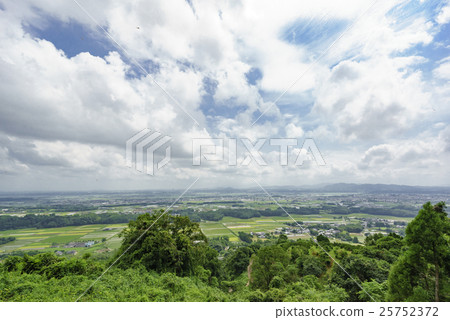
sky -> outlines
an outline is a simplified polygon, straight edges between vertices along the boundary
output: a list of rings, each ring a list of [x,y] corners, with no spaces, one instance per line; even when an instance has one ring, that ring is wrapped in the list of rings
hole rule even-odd
[[[30,0],[0,0],[0,172],[0,191],[56,191],[184,189],[197,180],[195,188],[272,186],[299,186],[336,183],[377,183],[434,186],[449,186],[450,128],[450,1],[341,0],[337,1],[283,1],[247,0],[243,1],[185,0],[144,1]],[[150,175],[126,165],[126,141],[145,128],[172,139],[154,155],[159,162],[170,146],[170,161]],[[304,142],[313,139],[325,164],[321,166],[312,149],[302,148]],[[202,141],[201,165],[194,165],[194,141]],[[285,150],[270,139],[286,139],[292,142]],[[299,154],[307,155],[301,165],[294,164]],[[280,158],[286,150],[288,165],[281,165]],[[228,160],[234,149],[237,155],[235,163]],[[266,165],[256,160],[259,155]]]

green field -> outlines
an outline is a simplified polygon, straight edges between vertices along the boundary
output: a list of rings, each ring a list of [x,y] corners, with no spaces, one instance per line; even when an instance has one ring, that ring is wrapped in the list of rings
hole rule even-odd
[[[237,236],[239,232],[263,232],[267,233],[275,231],[277,228],[286,227],[285,222],[293,222],[289,217],[282,217],[278,216],[276,217],[256,217],[248,219],[242,219],[230,217],[225,217],[218,222],[202,222],[200,225],[202,230],[207,237],[211,237],[228,236],[231,241],[237,241],[238,237]],[[309,220],[320,221],[320,223],[325,223],[330,221],[337,222],[335,220],[315,215],[313,216],[309,216],[291,215],[297,221]],[[295,238],[300,236],[296,236]]]
[[[0,232],[0,237],[7,237],[11,236],[16,238],[15,241],[0,245],[0,253],[6,253],[18,250],[29,250],[52,251],[59,250],[65,252],[74,250],[78,252],[93,252],[104,249],[114,249],[119,247],[121,240],[117,235],[127,224],[116,224],[114,225],[90,225],[56,228],[34,229],[23,229],[3,231]],[[91,247],[65,248],[64,246],[71,242],[85,242],[89,240],[98,242]],[[113,230],[102,231],[106,228],[113,228]],[[108,239],[104,242],[101,242],[104,238]]]
[[[273,217],[257,217],[249,219],[243,219],[228,217],[224,217],[221,221],[217,222],[202,222],[200,225],[202,230],[207,237],[229,236],[231,241],[237,241],[238,237],[237,236],[238,232],[273,232],[276,228],[284,226],[284,222],[275,220]]]
[[[207,237],[211,237],[228,236],[231,241],[238,241],[238,232],[266,232],[264,233],[274,232],[277,228],[286,227],[285,223],[294,221],[288,216],[276,216],[274,217],[256,217],[248,219],[242,219],[231,217],[225,217],[219,221],[201,222],[200,225],[202,230]],[[342,219],[338,219],[341,215],[322,214],[318,215],[303,215],[291,214],[291,217],[298,222],[303,222],[303,226],[307,226],[309,224],[339,224],[343,223]],[[402,221],[410,221],[412,218],[386,216],[372,216],[365,214],[352,214],[344,216],[349,219],[351,223],[356,218],[381,218]],[[363,234],[351,234],[352,236],[356,236],[360,242],[363,242],[365,238]],[[310,237],[304,234],[305,235],[290,235],[289,238],[294,239],[301,237]],[[378,232],[376,231],[384,232],[384,227],[376,230],[368,230]]]
[[[16,230],[0,231],[0,237],[7,237],[12,236],[16,238],[15,241],[0,245],[0,254],[19,250],[62,251],[92,252],[113,250],[120,246],[121,240],[117,235],[127,224],[117,224],[115,225],[89,225],[57,228],[35,229],[22,229]],[[263,232],[267,233],[274,232],[277,228],[286,227],[285,223],[294,221],[289,216],[275,216],[273,217],[256,217],[248,219],[242,219],[231,217],[225,217],[219,221],[209,221],[201,222],[200,226],[203,232],[208,238],[224,236],[228,236],[231,241],[238,241],[238,232]],[[322,224],[327,223],[339,224],[344,222],[338,216],[329,214],[311,215],[302,215],[292,214],[291,217],[297,221],[301,222],[305,225],[318,223]],[[411,218],[396,217],[388,216],[370,216],[366,214],[352,214],[344,216],[349,219],[374,217],[390,219],[402,221],[410,221]],[[93,239],[97,243],[89,248],[80,247],[76,248],[64,248],[70,242],[85,242]],[[351,234],[352,237],[356,236],[360,242],[364,242],[364,235],[360,234]],[[288,236],[292,239],[300,237],[308,237],[308,235],[294,235],[292,234]],[[113,230],[108,230],[102,231],[106,228],[113,228]],[[377,229],[382,232],[383,228]],[[102,242],[105,237],[107,240]]]

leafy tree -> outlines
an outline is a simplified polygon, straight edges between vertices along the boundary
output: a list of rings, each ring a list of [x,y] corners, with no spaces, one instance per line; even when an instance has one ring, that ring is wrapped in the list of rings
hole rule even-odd
[[[402,258],[393,266],[389,279],[389,288],[391,300],[403,300],[408,298],[414,291],[415,287],[420,286],[426,290],[430,290],[429,280],[434,281],[434,300],[439,301],[441,297],[440,290],[442,286],[441,277],[445,276],[445,284],[448,280],[449,266],[448,262],[450,253],[449,245],[450,227],[450,223],[445,210],[446,207],[444,202],[440,202],[433,206],[430,202],[427,202],[419,212],[419,214],[407,225],[405,239],[408,249]],[[407,292],[398,286],[403,285],[410,289]],[[423,297],[425,295],[421,294],[417,296]]]
[[[10,272],[15,271],[20,269],[20,265],[22,260],[20,257],[16,256],[8,256],[4,261],[2,265],[4,271]]]
[[[9,272],[18,271],[22,274],[37,274],[42,275],[49,279],[54,278],[61,278],[72,275],[98,274],[102,269],[101,265],[98,262],[89,260],[89,254],[85,254],[82,259],[67,259],[57,256],[53,253],[44,253],[33,256],[25,255],[22,257],[8,257],[4,263],[4,270]]]
[[[287,235],[283,234],[282,234],[280,235],[279,236],[277,242],[277,244],[280,244],[288,241],[288,239]]]
[[[300,264],[301,274],[304,276],[309,275],[313,275],[317,277],[321,275],[326,271],[326,267],[324,263],[317,257],[312,255],[308,255],[301,260]]]
[[[233,277],[235,277],[241,274],[245,271],[247,271],[247,267],[248,267],[251,255],[254,253],[249,247],[239,247],[232,253],[227,257],[226,264],[227,269]]]
[[[248,294],[247,299],[251,302],[263,302],[264,300],[264,293],[260,291],[262,290],[257,289],[252,291]]]
[[[290,258],[287,252],[280,247],[281,246],[274,246],[262,247],[258,252],[253,258],[253,262],[251,268],[251,277],[250,281],[253,287],[264,289],[268,288],[271,281],[276,275],[280,275],[283,271],[285,267],[289,262]]]
[[[358,224],[354,223],[350,224],[339,226],[339,229],[343,231],[346,231],[350,233],[358,233],[362,231],[363,231],[364,227],[360,224]]]
[[[393,250],[393,249],[397,251],[401,249],[404,244],[403,242],[403,238],[395,233],[391,233],[386,236],[382,236],[382,237],[377,239],[375,242],[376,247],[380,249]]]
[[[200,219],[212,221],[218,221],[222,219],[224,215],[218,212],[210,211],[207,212],[202,212],[198,213],[198,215],[200,218]]]
[[[229,247],[231,243],[228,236],[221,236],[219,237],[209,238],[208,241],[209,246],[219,252],[223,251],[227,247]],[[192,218],[191,221],[193,221]]]
[[[348,295],[344,289],[333,285],[326,284],[321,281],[316,277],[311,275],[305,276],[299,281],[289,286],[292,290],[289,297],[284,301],[312,301],[316,302],[333,301],[347,301]],[[294,294],[297,293],[298,295]]]
[[[274,276],[270,282],[269,287],[272,288],[280,288],[284,287],[285,283],[284,279],[280,276],[276,275],[278,276]]]
[[[356,281],[361,284],[366,281],[374,280],[381,283],[388,279],[390,265],[385,261],[366,257],[360,254],[354,254],[344,259],[340,262],[341,266],[354,278],[352,280],[338,265],[334,265],[331,279],[333,283],[347,290],[349,295],[350,301],[360,301],[360,295],[357,293],[362,289],[354,282]]]
[[[252,236],[250,234],[243,232],[239,231],[241,232],[238,232],[238,236],[240,240],[247,243],[251,243],[252,241]]]
[[[193,274],[197,265],[206,265],[205,257],[208,253],[206,241],[206,237],[202,232],[198,223],[191,222],[189,218],[184,216],[173,216],[169,214],[164,214],[164,210],[158,210],[151,214],[147,213],[139,216],[136,221],[130,221],[128,227],[122,231],[120,235],[124,238],[117,256],[122,256],[117,265],[123,268],[128,268],[136,264],[141,264],[148,270],[154,270],[158,272],[170,272],[180,275],[188,275]],[[217,257],[213,258],[209,252],[210,258],[217,259]]]
[[[269,302],[282,302],[286,296],[286,292],[284,290],[277,288],[272,288],[266,292],[264,296],[264,301]]]
[[[376,233],[374,234],[368,235],[364,240],[365,245],[368,246],[374,245],[376,244],[377,240],[383,238],[383,234],[381,233]]]
[[[0,237],[0,245],[10,242],[14,241],[17,239],[14,237]]]
[[[327,250],[329,250],[331,242],[330,241],[327,236],[322,235],[318,235],[316,238],[317,242],[323,247]]]
[[[373,301],[372,298],[376,301],[380,302],[385,301],[385,297],[387,289],[387,281],[380,283],[376,281],[372,280],[373,281],[366,281],[361,284],[361,285],[364,290],[362,290],[358,292],[359,298],[361,301]]]
[[[430,287],[425,276],[424,278],[423,271],[425,268],[424,260],[420,257],[414,256],[411,252],[407,252],[398,258],[396,263],[391,268],[388,283],[388,300],[393,301],[416,301],[411,296],[415,289],[419,288],[423,289],[422,286]],[[421,301],[430,301],[431,295],[430,298]]]

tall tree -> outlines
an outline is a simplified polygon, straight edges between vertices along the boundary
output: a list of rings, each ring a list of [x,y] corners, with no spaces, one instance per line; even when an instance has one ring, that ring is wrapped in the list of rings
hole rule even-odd
[[[425,291],[430,291],[429,279],[434,279],[434,301],[440,301],[441,276],[448,273],[448,258],[450,254],[449,246],[450,224],[449,220],[445,211],[446,206],[444,202],[440,202],[433,206],[430,202],[427,202],[412,221],[407,225],[405,240],[408,248],[401,259],[393,266],[390,277],[390,291],[393,295],[394,299],[409,298],[401,295],[411,295],[411,290],[402,294],[395,288],[399,285],[398,281],[402,282],[406,281],[413,291],[419,287],[425,287]],[[411,271],[406,275],[402,275],[401,270],[408,266]]]
[[[268,289],[271,281],[275,276],[281,274],[288,263],[290,259],[289,254],[278,245],[274,245],[272,246],[262,247],[253,257],[252,270],[249,281],[254,287],[264,289]]]
[[[127,269],[135,264],[142,264],[149,270],[155,270],[159,272],[173,272],[179,275],[188,275],[192,274],[196,267],[206,262],[205,256],[209,255],[206,236],[202,232],[198,223],[193,222],[187,217],[177,216],[173,216],[158,209],[151,215],[147,213],[139,216],[136,221],[130,221],[128,227],[120,234],[124,239],[117,255],[121,257],[117,265]]]

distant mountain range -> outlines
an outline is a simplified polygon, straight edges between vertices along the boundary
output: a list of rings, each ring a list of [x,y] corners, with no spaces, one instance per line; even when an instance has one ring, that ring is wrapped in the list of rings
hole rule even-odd
[[[283,191],[292,190],[301,190],[307,192],[344,192],[367,193],[434,193],[450,193],[450,187],[426,186],[410,186],[406,185],[384,184],[366,184],[344,183],[335,183],[337,184],[320,185],[301,187],[285,186],[287,187],[270,187],[267,189],[276,190],[285,190]]]
[[[386,184],[367,184],[345,183],[337,183],[333,184],[322,184],[302,186],[264,186],[264,188],[273,192],[312,192],[316,193],[320,192],[329,193],[400,193],[423,194],[450,194],[450,186],[417,186]],[[34,197],[49,197],[59,195],[74,195],[78,196],[91,195],[125,195],[130,194],[137,195],[150,194],[154,196],[159,194],[164,195],[177,194],[181,192],[181,188],[171,190],[118,190],[114,191],[108,190],[86,191],[58,191],[52,192],[48,191],[42,192],[32,191],[24,192],[0,192],[0,201],[29,201],[34,199]],[[197,189],[192,189],[192,192],[219,193],[227,194],[232,193],[255,192],[259,193],[262,190],[257,186],[247,188],[236,188],[232,187],[212,188],[205,189],[201,188]]]

